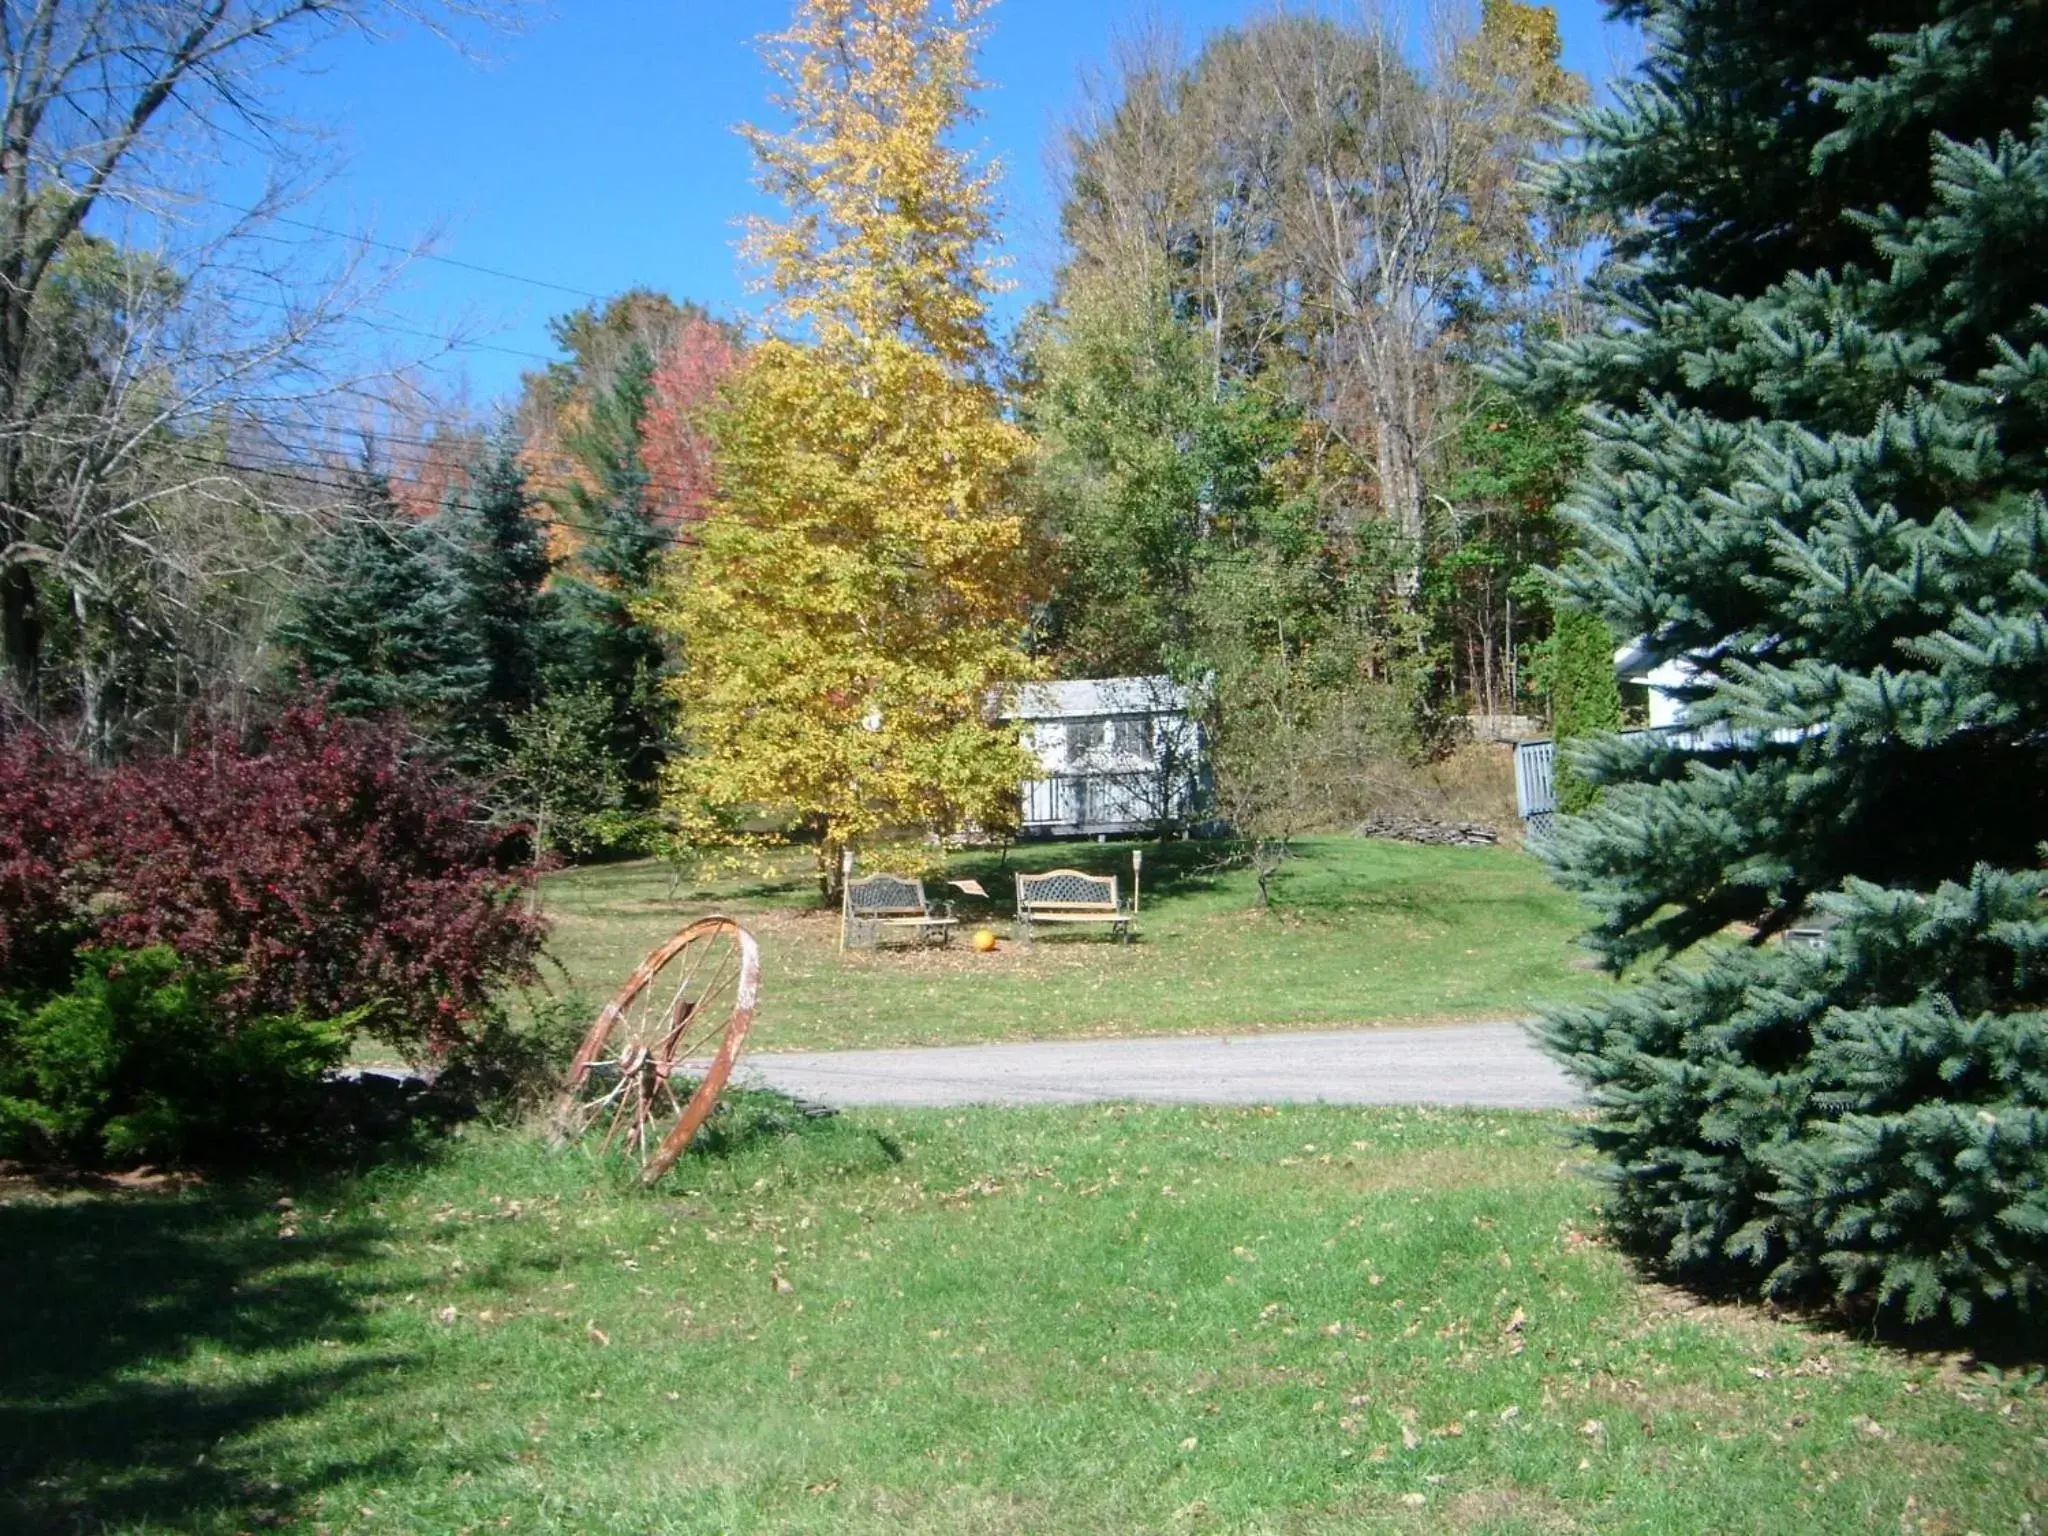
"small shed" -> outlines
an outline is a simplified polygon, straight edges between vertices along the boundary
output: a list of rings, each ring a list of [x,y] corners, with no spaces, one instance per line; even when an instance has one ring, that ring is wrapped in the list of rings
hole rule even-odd
[[[1031,684],[1022,687],[1002,715],[1021,723],[1023,744],[1038,757],[1042,775],[1025,782],[1020,791],[1022,832],[1029,837],[1124,835],[1197,820],[1206,806],[1207,769],[1202,736],[1190,691],[1167,676],[1157,675]]]

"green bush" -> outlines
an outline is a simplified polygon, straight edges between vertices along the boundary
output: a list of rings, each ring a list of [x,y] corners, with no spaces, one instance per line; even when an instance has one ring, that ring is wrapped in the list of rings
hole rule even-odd
[[[1583,811],[1598,797],[1596,787],[1578,772],[1568,744],[1616,731],[1622,722],[1613,633],[1597,614],[1566,606],[1558,611],[1553,634],[1545,644],[1538,659],[1538,681],[1549,697],[1557,752],[1554,781],[1557,810],[1569,815]]]
[[[515,1021],[501,1008],[493,1010],[473,1030],[470,1038],[451,1052],[435,1083],[436,1096],[444,1103],[498,1120],[517,1120],[554,1102],[576,1051],[596,1015],[598,1007],[578,992],[559,997],[529,997],[524,1021]]]
[[[1868,1307],[1913,1321],[2037,1317],[2048,1308],[2048,926],[2042,909],[2048,874],[1980,868],[1968,886],[1949,883],[1924,896],[1857,883],[1819,903],[1837,921],[1822,952],[1775,948],[1723,954],[1701,971],[1670,970],[1640,989],[1551,1017],[1546,1040],[1590,1087],[1600,1117],[1582,1133],[1605,1160],[1614,1228],[1631,1246],[1677,1278]]]
[[[187,962],[166,945],[137,950],[89,949],[70,991],[32,1001],[0,995],[0,1149],[11,1155],[83,1163],[178,1159],[256,1145],[308,1123],[317,1107],[320,1078],[340,1061],[359,1020],[263,1016],[228,1025],[219,1001],[233,978]]]

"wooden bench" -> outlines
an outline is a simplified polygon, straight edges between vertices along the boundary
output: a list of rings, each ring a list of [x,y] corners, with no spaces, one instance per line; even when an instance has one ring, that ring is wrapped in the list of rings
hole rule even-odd
[[[921,880],[887,874],[877,874],[846,881],[843,888],[842,947],[879,947],[885,936],[899,936],[917,944],[948,945],[958,922],[947,905],[928,902]]]
[[[1128,944],[1134,937],[1136,910],[1119,900],[1116,877],[1092,875],[1068,868],[1041,873],[1017,873],[1017,918],[1020,937],[1029,942],[1040,925],[1092,925],[1105,928]]]

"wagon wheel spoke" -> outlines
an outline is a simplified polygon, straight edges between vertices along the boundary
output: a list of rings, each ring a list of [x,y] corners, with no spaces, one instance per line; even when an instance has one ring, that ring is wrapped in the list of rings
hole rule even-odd
[[[599,1150],[601,1154],[609,1151],[617,1135],[631,1099],[622,1097],[615,1108]]]
[[[731,1011],[729,1007],[720,1008],[727,973],[734,970],[738,959],[737,947],[729,947],[719,960],[711,981],[693,1003],[692,1012],[684,1022],[702,1022],[703,1031],[688,1042],[687,1046],[678,1044],[670,1059],[689,1059],[725,1027]]]
[[[629,1090],[629,1081],[623,1076],[608,1092],[597,1098],[583,1102],[577,1109],[580,1130],[586,1131],[601,1118],[605,1109]]]
[[[670,1022],[671,1029],[676,1012],[691,995],[690,986],[716,946],[716,937],[712,941],[689,946],[685,964],[677,978],[664,1019]]]
[[[671,1079],[665,1077],[661,1080],[660,1089],[667,1099],[671,1111],[674,1117],[680,1118],[684,1111],[684,1103],[677,1095]]]

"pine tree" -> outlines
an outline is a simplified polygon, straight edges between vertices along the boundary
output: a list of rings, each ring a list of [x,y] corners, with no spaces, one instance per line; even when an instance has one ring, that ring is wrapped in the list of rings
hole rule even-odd
[[[1548,1042],[1592,1088],[1620,1234],[1678,1273],[1963,1320],[2048,1306],[2048,932],[2037,865],[2048,830],[2048,310],[2039,307],[2039,252],[2048,245],[2048,6],[1996,0],[1848,0],[1826,7],[1761,7],[1746,0],[1635,0],[1651,53],[1614,108],[1587,116],[1587,150],[1558,180],[1568,202],[1622,230],[1597,292],[1612,320],[1600,335],[1548,349],[1524,386],[1595,402],[1591,468],[1577,499],[1588,552],[1567,574],[1572,599],[1696,673],[1678,732],[1609,740],[1581,761],[1601,800],[1559,827],[1550,856],[1600,914],[1594,940],[1614,964],[1684,950],[1737,923],[1754,924],[1755,944],[1548,1022]],[[1796,922],[1835,925],[1818,954],[1763,942]]]
[[[711,510],[670,564],[650,613],[688,646],[676,689],[689,751],[675,763],[667,799],[687,828],[715,837],[734,813],[766,811],[815,830],[828,886],[842,846],[894,827],[946,835],[1013,816],[1016,787],[1030,765],[1011,731],[988,718],[992,696],[1027,673],[1020,642],[1034,585],[1013,503],[1028,443],[1000,411],[987,324],[990,177],[949,141],[967,117],[982,0],[908,0],[800,0],[793,29],[773,42],[769,59],[787,86],[788,134],[750,133],[765,185],[788,203],[789,219],[757,226],[751,248],[767,270],[783,332],[750,353],[716,429],[720,485]]]
[[[288,663],[325,689],[330,710],[345,715],[396,714],[457,759],[473,734],[490,675],[484,642],[446,558],[447,542],[439,517],[421,523],[401,515],[385,475],[365,467],[353,476],[347,513],[316,549],[311,577],[300,589],[275,638]]]
[[[548,643],[545,678],[551,691],[600,695],[609,703],[598,747],[618,765],[635,806],[650,807],[665,754],[672,711],[662,687],[668,658],[661,635],[634,608],[648,594],[661,554],[670,542],[650,498],[650,478],[642,457],[642,433],[653,398],[654,361],[644,342],[632,341],[609,387],[592,401],[587,418],[567,434],[565,446],[577,473],[551,498],[556,516],[574,541],[574,554],[558,574],[553,591],[556,610]]]

